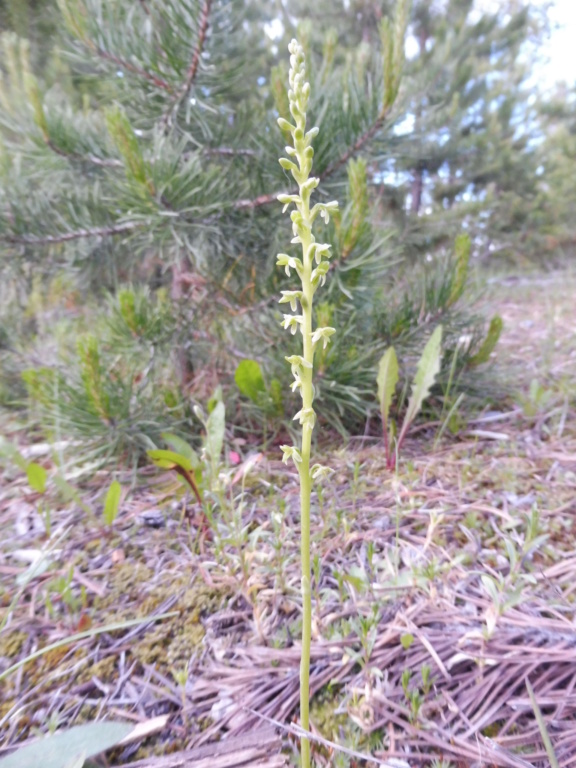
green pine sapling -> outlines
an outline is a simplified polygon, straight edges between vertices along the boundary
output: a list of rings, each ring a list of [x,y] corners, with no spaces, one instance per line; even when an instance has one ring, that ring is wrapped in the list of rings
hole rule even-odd
[[[311,230],[318,213],[328,224],[330,213],[338,209],[337,201],[310,206],[311,193],[319,185],[319,179],[310,175],[314,151],[310,143],[320,130],[315,127],[306,132],[306,112],[311,88],[306,79],[304,49],[295,39],[290,42],[289,107],[295,125],[282,118],[277,119],[280,129],[292,135],[293,145],[286,147],[286,153],[293,159],[283,158],[279,161],[284,169],[290,171],[299,188],[298,194],[283,194],[278,197],[285,210],[291,204],[295,205],[291,218],[294,237],[291,242],[301,246],[302,258],[279,254],[277,265],[283,267],[288,277],[293,269],[301,281],[301,290],[283,291],[280,303],[289,303],[292,310],[297,313],[299,304],[301,313],[284,315],[282,326],[294,334],[299,330],[303,340],[302,355],[293,355],[285,359],[290,363],[294,379],[291,390],[300,392],[303,407],[295,416],[302,428],[301,447],[282,446],[283,460],[286,464],[291,457],[298,470],[300,480],[301,522],[302,616],[302,643],[300,677],[300,720],[303,731],[309,731],[309,674],[311,630],[310,503],[312,482],[328,474],[331,470],[318,464],[310,467],[311,439],[315,424],[313,374],[314,350],[319,343],[326,347],[335,331],[332,327],[313,327],[313,297],[318,287],[324,284],[329,268],[330,244],[316,242]],[[301,746],[301,765],[306,768],[310,767],[310,742],[304,736]]]

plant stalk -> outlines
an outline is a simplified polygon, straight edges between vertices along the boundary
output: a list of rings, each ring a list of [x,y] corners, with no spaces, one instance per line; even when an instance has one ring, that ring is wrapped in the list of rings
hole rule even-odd
[[[302,603],[302,642],[300,672],[300,709],[301,727],[309,732],[309,678],[312,612],[311,597],[310,528],[310,513],[312,484],[310,466],[312,428],[308,422],[302,426],[301,454],[302,461],[299,467],[301,515],[301,581]],[[303,343],[303,358],[311,367],[303,369],[302,384],[302,404],[304,409],[312,408],[313,400],[313,386],[312,382],[314,351],[312,340],[312,313],[313,291],[311,280],[312,262],[311,251],[309,247],[312,239],[310,221],[309,198],[300,187],[301,204],[297,206],[302,214],[302,241],[303,263],[302,286],[303,290],[302,305],[303,323],[302,327]],[[306,738],[301,739],[301,768],[310,768],[310,741]]]
[[[337,210],[338,202],[318,203],[310,210],[310,197],[320,180],[311,176],[313,149],[310,143],[319,130],[315,127],[306,133],[306,111],[311,87],[305,80],[304,50],[294,39],[290,44],[290,110],[295,125],[282,118],[278,118],[279,128],[292,134],[293,146],[285,149],[291,159],[283,158],[279,161],[283,168],[291,172],[299,188],[299,195],[281,195],[277,198],[287,207],[293,203],[297,209],[291,213],[294,237],[292,243],[301,243],[302,258],[298,259],[285,254],[278,254],[277,265],[283,267],[288,277],[293,269],[299,276],[302,290],[282,292],[280,303],[289,303],[292,310],[296,311],[299,302],[302,314],[285,314],[282,326],[294,333],[301,332],[303,340],[302,355],[293,355],[285,359],[291,364],[294,380],[292,391],[299,390],[302,398],[302,408],[295,416],[302,426],[300,450],[293,446],[281,446],[284,462],[293,459],[299,473],[300,487],[302,626],[302,640],[300,674],[300,723],[303,730],[309,732],[309,702],[310,696],[309,675],[312,615],[310,537],[310,513],[312,482],[330,473],[330,469],[317,464],[311,467],[311,440],[315,422],[313,374],[315,344],[321,343],[325,349],[336,329],[329,327],[318,327],[313,331],[313,298],[315,291],[326,280],[330,247],[328,243],[317,243],[312,232],[313,221],[318,213],[328,224],[330,213]],[[301,740],[301,768],[311,768],[310,740],[304,735]]]

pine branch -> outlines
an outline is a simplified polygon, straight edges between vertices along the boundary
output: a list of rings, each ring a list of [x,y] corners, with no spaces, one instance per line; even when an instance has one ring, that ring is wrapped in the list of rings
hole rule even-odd
[[[91,49],[102,59],[109,61],[126,70],[138,76],[151,82],[156,86],[170,93],[174,93],[171,85],[161,78],[144,70],[121,58],[101,48],[89,40],[86,41]]]
[[[200,23],[197,41],[187,73],[184,83],[176,94],[167,112],[163,122],[168,122],[169,116],[178,105],[186,96],[190,90],[196,77],[200,61],[206,38],[209,22],[212,0],[204,0],[204,4],[200,16]]]
[[[96,237],[106,237],[133,231],[143,224],[126,223],[124,224],[114,225],[107,227],[82,229],[56,235],[49,235],[40,237],[25,235],[20,236],[16,235],[7,235],[2,238],[7,242],[13,244],[36,245],[44,245],[57,244],[85,238]]]
[[[250,156],[252,157],[257,156],[255,150],[249,149],[239,149],[228,147],[219,147],[213,148],[207,147],[203,149],[205,153],[210,155],[233,156]]]
[[[324,180],[330,176],[338,170],[344,165],[372,139],[384,123],[389,113],[390,109],[383,109],[374,122],[357,140],[351,147],[333,163],[328,166],[319,176],[320,180]],[[238,210],[254,209],[277,201],[278,194],[285,194],[285,189],[280,192],[269,194],[261,195],[253,199],[242,199],[235,202],[232,207]]]
[[[198,69],[200,58],[204,45],[209,22],[209,18],[211,7],[211,0],[205,0],[200,19],[200,25],[197,43],[184,85],[178,95],[179,99],[183,98],[192,86]]]
[[[123,167],[121,160],[111,159],[104,159],[91,155],[87,155],[85,156],[78,153],[65,151],[60,148],[49,138],[45,138],[46,145],[56,154],[66,159],[89,163],[101,167]]]
[[[320,174],[320,179],[323,180],[328,177],[344,165],[372,139],[384,123],[390,110],[386,109],[381,111],[375,121],[340,158],[328,166],[322,174]]]
[[[243,210],[257,208],[277,201],[278,195],[285,193],[285,189],[275,193],[261,195],[253,199],[244,199],[238,200],[232,204],[232,207],[237,210]]]

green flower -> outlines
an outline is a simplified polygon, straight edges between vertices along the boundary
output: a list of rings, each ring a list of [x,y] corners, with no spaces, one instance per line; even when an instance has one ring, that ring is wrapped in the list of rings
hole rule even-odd
[[[331,327],[320,327],[315,330],[312,335],[312,342],[315,346],[321,339],[323,342],[323,348],[326,348],[330,340],[330,337],[337,331]]]

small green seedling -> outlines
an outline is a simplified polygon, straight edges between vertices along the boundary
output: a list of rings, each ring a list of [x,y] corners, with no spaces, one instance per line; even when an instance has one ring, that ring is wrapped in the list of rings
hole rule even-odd
[[[410,427],[421,410],[423,402],[429,395],[431,389],[440,370],[441,360],[442,326],[438,325],[432,334],[425,347],[418,364],[407,408],[399,434],[396,437],[394,424],[389,417],[390,409],[399,376],[398,360],[394,348],[390,347],[381,358],[377,377],[378,391],[383,426],[387,468],[391,470],[395,469],[399,452]]]
[[[45,468],[36,462],[28,462],[25,466],[29,486],[34,491],[42,496],[45,494],[48,474]],[[52,531],[51,511],[47,503],[39,501],[38,506],[39,513],[43,520],[46,536],[50,538]]]
[[[103,513],[104,522],[108,526],[112,526],[116,519],[119,511],[119,507],[122,493],[122,489],[120,483],[115,479],[110,485],[105,498]]]

